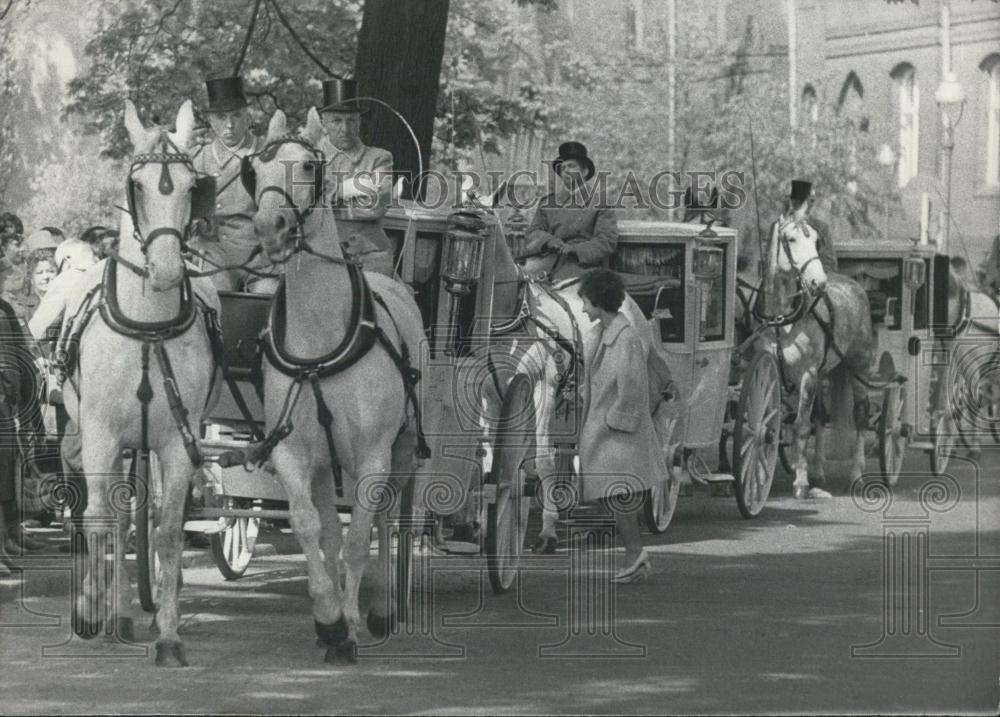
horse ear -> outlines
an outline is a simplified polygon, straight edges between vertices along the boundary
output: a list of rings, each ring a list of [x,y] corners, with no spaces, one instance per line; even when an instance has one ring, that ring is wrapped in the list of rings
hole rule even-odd
[[[307,116],[307,121],[303,133],[303,137],[313,144],[318,143],[322,137],[323,133],[322,124],[317,110],[314,106],[309,109]]]
[[[195,123],[192,100],[188,99],[181,106],[178,111],[175,123],[176,128],[176,132],[170,134],[170,139],[178,148],[185,149],[190,145]]]
[[[266,139],[270,142],[287,134],[287,120],[285,114],[282,110],[276,110],[271,119],[268,126],[268,130]]]
[[[125,106],[124,123],[133,147],[137,151],[145,145],[145,140],[147,133],[146,129],[139,118],[135,105],[131,100],[126,99]]]

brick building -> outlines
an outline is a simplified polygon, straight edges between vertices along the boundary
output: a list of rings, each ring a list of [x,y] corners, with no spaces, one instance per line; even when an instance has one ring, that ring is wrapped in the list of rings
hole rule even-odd
[[[944,195],[942,161],[943,124],[934,96],[943,76],[942,0],[892,3],[878,0],[845,0],[838,2],[795,0],[796,98],[800,118],[825,107],[854,119],[859,130],[869,132],[892,148],[896,164],[886,169],[886,179],[900,191],[903,206],[892,209],[889,225],[892,238],[919,236],[921,195],[925,193],[931,209],[928,233],[932,241],[939,236]],[[952,255],[967,251],[975,262],[985,255],[1000,230],[1000,3],[989,0],[950,0],[950,63],[967,97],[961,120],[955,127],[952,167]],[[750,83],[757,72],[788,74],[789,0],[711,0],[701,3],[677,1],[677,33],[681,47],[695,33],[712,36],[727,50],[719,65],[730,68],[734,60],[745,62]],[[668,0],[560,0],[560,8],[575,38],[632,49],[637,53],[666,44]]]

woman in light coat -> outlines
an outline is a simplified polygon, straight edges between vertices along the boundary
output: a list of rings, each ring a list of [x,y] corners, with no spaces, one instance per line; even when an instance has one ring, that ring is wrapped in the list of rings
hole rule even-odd
[[[648,381],[645,355],[639,335],[619,310],[625,298],[624,284],[618,274],[606,269],[594,269],[582,275],[578,291],[588,318],[598,322],[593,330],[602,332],[593,356],[588,359],[588,396],[579,443],[580,466],[583,502],[606,501],[614,514],[618,532],[624,545],[626,567],[612,578],[612,582],[625,583],[645,578],[651,568],[649,557],[641,543],[638,515],[642,495],[654,482],[667,479],[667,472],[650,414]]]

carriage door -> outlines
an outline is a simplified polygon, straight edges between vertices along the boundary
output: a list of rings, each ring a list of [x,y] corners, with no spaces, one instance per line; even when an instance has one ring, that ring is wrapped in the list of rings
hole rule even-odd
[[[721,270],[711,279],[697,278],[694,265],[689,266],[691,304],[692,310],[689,314],[688,323],[694,339],[691,381],[687,385],[690,392],[688,401],[689,409],[685,445],[717,445],[723,423],[729,381],[734,329],[735,265],[736,258],[732,239],[711,242],[713,247],[721,248]],[[689,262],[695,262],[695,249],[690,252]]]

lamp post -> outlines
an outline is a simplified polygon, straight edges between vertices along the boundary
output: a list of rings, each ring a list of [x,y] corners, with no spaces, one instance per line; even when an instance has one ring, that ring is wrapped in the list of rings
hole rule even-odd
[[[877,160],[879,164],[887,170],[890,179],[889,185],[891,188],[892,174],[892,169],[895,164],[896,156],[889,144],[883,144],[880,149]],[[886,224],[885,235],[885,239],[888,243],[890,231],[890,199],[889,192],[887,192],[885,202],[885,220]]]
[[[951,193],[952,155],[954,147],[954,130],[963,115],[965,100],[965,93],[954,72],[948,70],[935,93],[935,100],[941,112],[943,127],[942,149],[943,153],[942,169],[945,188],[945,203],[943,211],[944,223],[940,253],[947,255],[949,250],[951,219]]]

